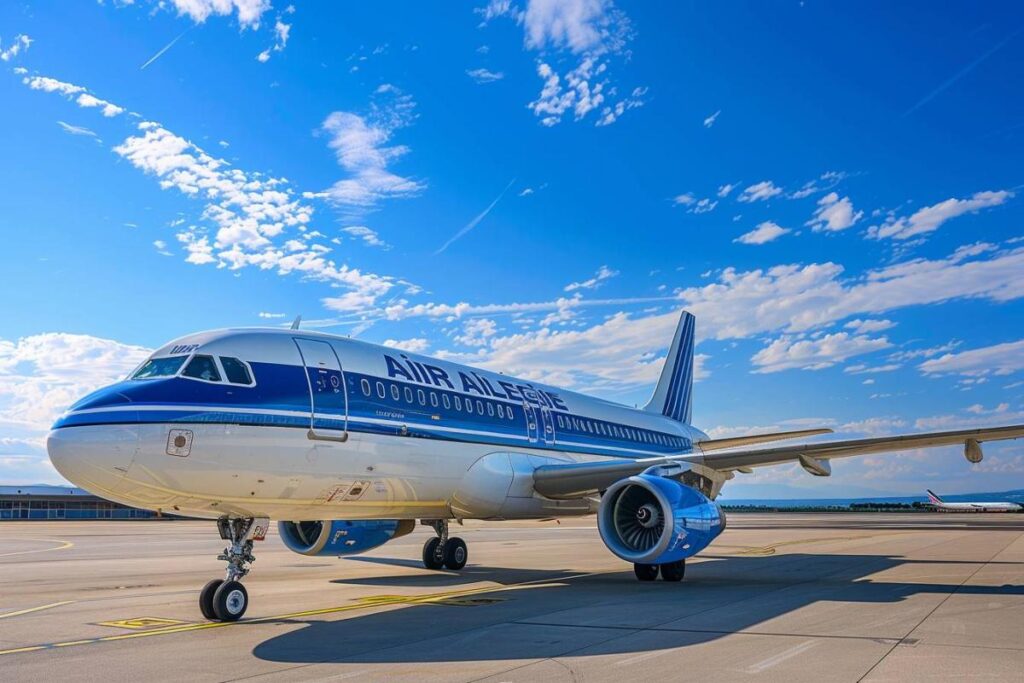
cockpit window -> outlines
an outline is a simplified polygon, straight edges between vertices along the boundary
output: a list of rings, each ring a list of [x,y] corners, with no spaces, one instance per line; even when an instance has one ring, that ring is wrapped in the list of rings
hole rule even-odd
[[[220,360],[228,382],[238,384],[248,385],[252,383],[251,377],[248,369],[244,363],[236,358],[221,356]]]
[[[195,355],[188,364],[183,372],[183,376],[214,382],[219,382],[221,379],[214,360],[212,356],[204,355]]]
[[[186,355],[157,358],[152,358],[146,361],[133,375],[131,379],[143,379],[159,377],[172,376],[176,374],[181,367],[187,357]]]

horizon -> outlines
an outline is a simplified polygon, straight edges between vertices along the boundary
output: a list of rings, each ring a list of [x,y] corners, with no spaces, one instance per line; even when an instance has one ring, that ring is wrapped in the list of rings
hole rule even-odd
[[[0,344],[0,481],[63,483],[44,453],[47,429],[72,401],[123,376],[160,344],[206,328],[287,325],[300,314],[303,329],[320,330],[541,381],[629,405],[644,405],[654,388],[680,309],[695,313],[697,334],[694,424],[713,438],[819,427],[835,429],[825,440],[1024,423],[1024,233],[1019,160],[1024,152],[1024,96],[1016,88],[1024,58],[1023,8],[1017,5],[864,7],[789,5],[662,6],[574,0],[562,7],[504,1],[393,7],[190,1],[67,4],[49,0],[0,6],[0,125],[5,132],[4,196]],[[970,466],[956,447],[835,461],[831,478],[811,477],[795,463],[738,475],[724,487],[724,499],[864,497],[1024,489],[1024,440],[985,444],[985,461]],[[829,27],[846,31],[839,47]]]

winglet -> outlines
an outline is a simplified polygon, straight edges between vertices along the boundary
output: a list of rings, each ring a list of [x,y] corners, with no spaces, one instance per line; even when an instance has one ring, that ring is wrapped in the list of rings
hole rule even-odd
[[[685,310],[680,318],[659,380],[652,398],[643,410],[665,415],[679,421],[690,424],[692,411],[692,391],[694,364],[695,317]]]

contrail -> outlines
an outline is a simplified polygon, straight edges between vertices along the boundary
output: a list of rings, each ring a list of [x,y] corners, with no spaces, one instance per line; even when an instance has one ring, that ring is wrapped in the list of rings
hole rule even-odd
[[[443,252],[453,243],[475,228],[489,213],[503,197],[506,192],[510,189],[516,180],[514,177],[506,187],[488,207],[474,218],[450,238],[447,242],[434,252],[434,256]]]
[[[943,92],[986,60],[1003,47],[1008,42],[1019,34],[1024,27],[1021,27],[1005,38],[979,57],[952,76],[918,102],[904,113],[902,117],[908,116]]]
[[[185,35],[192,28],[190,27],[176,37],[149,59],[140,67],[140,71],[146,68],[160,57]]]

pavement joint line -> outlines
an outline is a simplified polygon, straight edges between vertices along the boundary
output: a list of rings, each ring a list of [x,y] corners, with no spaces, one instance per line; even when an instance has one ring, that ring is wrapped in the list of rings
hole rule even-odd
[[[367,603],[361,602],[339,606],[261,617],[233,622],[215,622],[195,623],[99,637],[34,645],[4,650],[0,650],[0,656],[56,649],[81,645],[130,640],[141,638],[252,624],[261,624],[293,620],[301,618],[369,609],[375,607],[402,605],[435,604],[447,599],[476,594],[558,586],[569,580],[593,575],[597,572],[587,572],[549,579],[539,579],[520,583],[494,587],[490,586],[411,596],[392,596],[400,599]]]
[[[14,540],[36,542],[44,542],[57,543],[58,545],[53,547],[38,549],[34,549],[4,553],[0,553],[0,557],[8,557],[45,552],[68,549],[74,546],[73,542],[60,539],[39,538],[13,537]]]
[[[907,639],[928,619],[979,572],[1020,538],[1019,534],[1007,543],[982,563],[964,579],[910,629],[899,641],[894,644],[859,678],[858,683],[865,680],[903,641]]]
[[[663,624],[648,626],[579,625],[529,621],[513,621],[507,623],[526,626],[539,626],[629,631],[653,631],[663,633],[702,633],[720,635],[739,635],[756,636],[817,638],[841,640],[861,640],[884,643],[898,643],[902,641],[901,637],[864,636],[850,635],[796,633],[770,632],[739,630],[665,628]],[[1017,649],[1015,648],[998,648],[1002,649]]]
[[[65,605],[74,603],[76,601],[64,601],[52,603],[36,607],[19,610],[0,614],[0,619],[8,618],[28,614]]]

